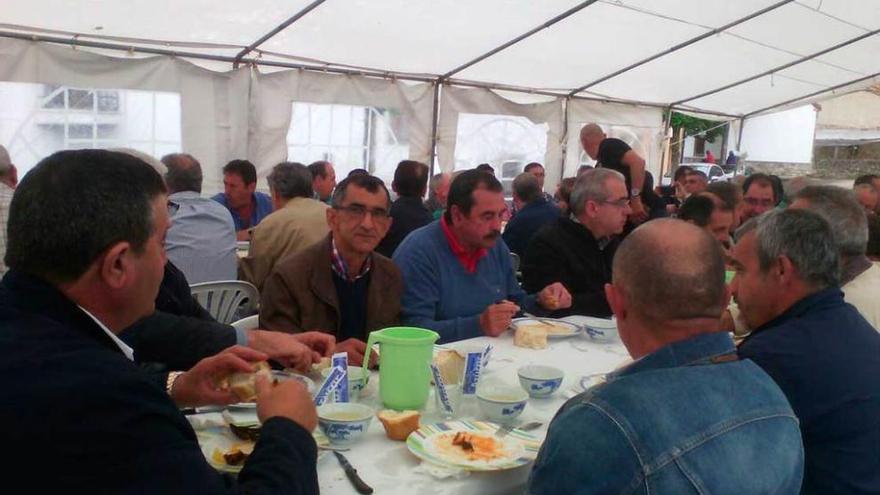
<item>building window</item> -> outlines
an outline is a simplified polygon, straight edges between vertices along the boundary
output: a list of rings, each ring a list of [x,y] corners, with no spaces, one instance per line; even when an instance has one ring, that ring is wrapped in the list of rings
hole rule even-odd
[[[378,176],[390,184],[397,163],[409,157],[408,138],[401,114],[393,109],[363,106],[293,102],[292,107],[292,117],[287,136],[288,160],[307,164],[321,160],[332,162],[339,182],[353,169],[363,168]]]
[[[134,148],[156,157],[181,150],[180,95],[173,93],[110,89],[96,89],[37,84],[0,82],[0,140],[8,148],[21,176],[43,158],[57,151],[68,149],[126,147]]]

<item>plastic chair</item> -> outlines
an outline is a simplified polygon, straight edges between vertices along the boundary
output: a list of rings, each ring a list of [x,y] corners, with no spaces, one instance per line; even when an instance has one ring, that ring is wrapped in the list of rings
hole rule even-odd
[[[259,324],[259,315],[257,314],[240,319],[232,323],[231,325],[238,330],[249,330],[257,328]]]
[[[244,315],[248,316],[254,314],[258,305],[259,295],[257,288],[248,282],[240,281],[217,281],[194,284],[190,286],[192,296],[220,323],[228,324],[237,320]]]

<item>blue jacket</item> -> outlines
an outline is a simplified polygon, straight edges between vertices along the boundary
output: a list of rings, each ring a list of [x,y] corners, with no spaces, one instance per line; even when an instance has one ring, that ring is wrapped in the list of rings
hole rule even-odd
[[[803,452],[797,420],[779,387],[754,362],[728,360],[737,351],[727,333],[709,333],[668,345],[609,376],[606,383],[594,387],[568,401],[553,420],[530,477],[528,492],[533,495],[556,494],[673,494],[699,493],[728,494],[796,494],[800,487],[803,470]]]
[[[775,380],[786,395],[800,421],[806,457],[803,494],[880,494],[880,334],[849,304],[844,301],[842,292],[837,288],[829,288],[802,299],[781,315],[755,330],[739,347],[740,356],[751,359],[760,366]]]
[[[255,227],[267,216],[273,212],[273,206],[271,196],[261,192],[253,192],[253,198],[255,205],[250,219],[242,219],[236,211],[230,209],[225,193],[219,193],[212,197],[211,199],[223,205],[231,214],[235,227],[236,231]]]
[[[506,299],[518,304],[523,311],[534,312],[538,311],[534,296],[528,296],[518,285],[511,263],[509,250],[500,238],[486,256],[478,261],[475,273],[467,273],[450,248],[439,221],[435,221],[410,233],[395,251],[393,259],[403,275],[404,289],[402,298],[401,323],[433,330],[441,335],[440,342],[450,342],[484,335],[478,322],[480,314],[490,305]]]
[[[3,391],[0,419],[0,442],[7,450],[3,463],[4,473],[44,473],[37,476],[6,476],[4,489],[10,493],[115,493],[119,494],[270,493],[306,494],[319,493],[315,468],[317,450],[310,433],[289,419],[274,417],[265,422],[257,445],[237,480],[219,475],[205,460],[191,426],[155,378],[137,367],[90,317],[48,283],[12,270],[4,277],[0,289],[0,385]]]
[[[533,235],[546,225],[560,218],[560,209],[542,197],[535,201],[524,206],[507,224],[503,234],[504,241],[512,252],[523,256]]]

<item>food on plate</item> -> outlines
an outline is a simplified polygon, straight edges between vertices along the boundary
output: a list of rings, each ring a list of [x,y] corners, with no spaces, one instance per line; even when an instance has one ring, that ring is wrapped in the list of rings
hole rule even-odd
[[[501,441],[490,434],[485,434],[459,431],[439,435],[434,444],[438,451],[451,459],[473,461],[490,461],[506,456],[505,452]]]
[[[400,441],[405,441],[410,434],[419,428],[420,412],[412,410],[399,411],[389,410],[382,410],[377,415],[384,428],[389,439]]]
[[[231,446],[228,450],[224,451],[215,448],[212,454],[212,457],[215,462],[219,464],[225,464],[231,466],[242,466],[253,451],[254,445],[252,441]]]
[[[433,362],[439,369],[443,382],[448,385],[460,383],[462,377],[465,364],[465,358],[455,350],[440,350],[434,358]]]
[[[543,349],[547,347],[548,325],[539,323],[535,324],[529,324],[517,325],[514,336],[514,345],[520,347],[535,349]]]
[[[256,389],[255,380],[257,375],[262,375],[271,380],[273,379],[270,367],[266,361],[254,363],[254,371],[250,373],[244,373],[240,372],[232,374],[220,381],[219,388],[223,390],[229,390],[238,397],[241,402],[253,402],[256,398]]]
[[[261,427],[260,423],[243,425],[233,423],[229,423],[230,429],[235,436],[243,440],[255,441],[259,439]]]
[[[329,368],[331,365],[331,357],[322,357],[320,361],[317,363],[312,364],[312,370],[315,372],[320,372],[325,369]]]

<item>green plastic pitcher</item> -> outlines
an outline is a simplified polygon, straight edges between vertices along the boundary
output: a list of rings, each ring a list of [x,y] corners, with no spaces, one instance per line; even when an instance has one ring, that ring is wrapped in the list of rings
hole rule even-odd
[[[398,410],[422,408],[427,399],[430,385],[430,366],[433,356],[433,345],[439,338],[439,334],[430,330],[413,327],[391,327],[372,332],[368,337],[366,354],[363,363],[368,363],[374,342],[379,344],[380,396],[385,407]]]

